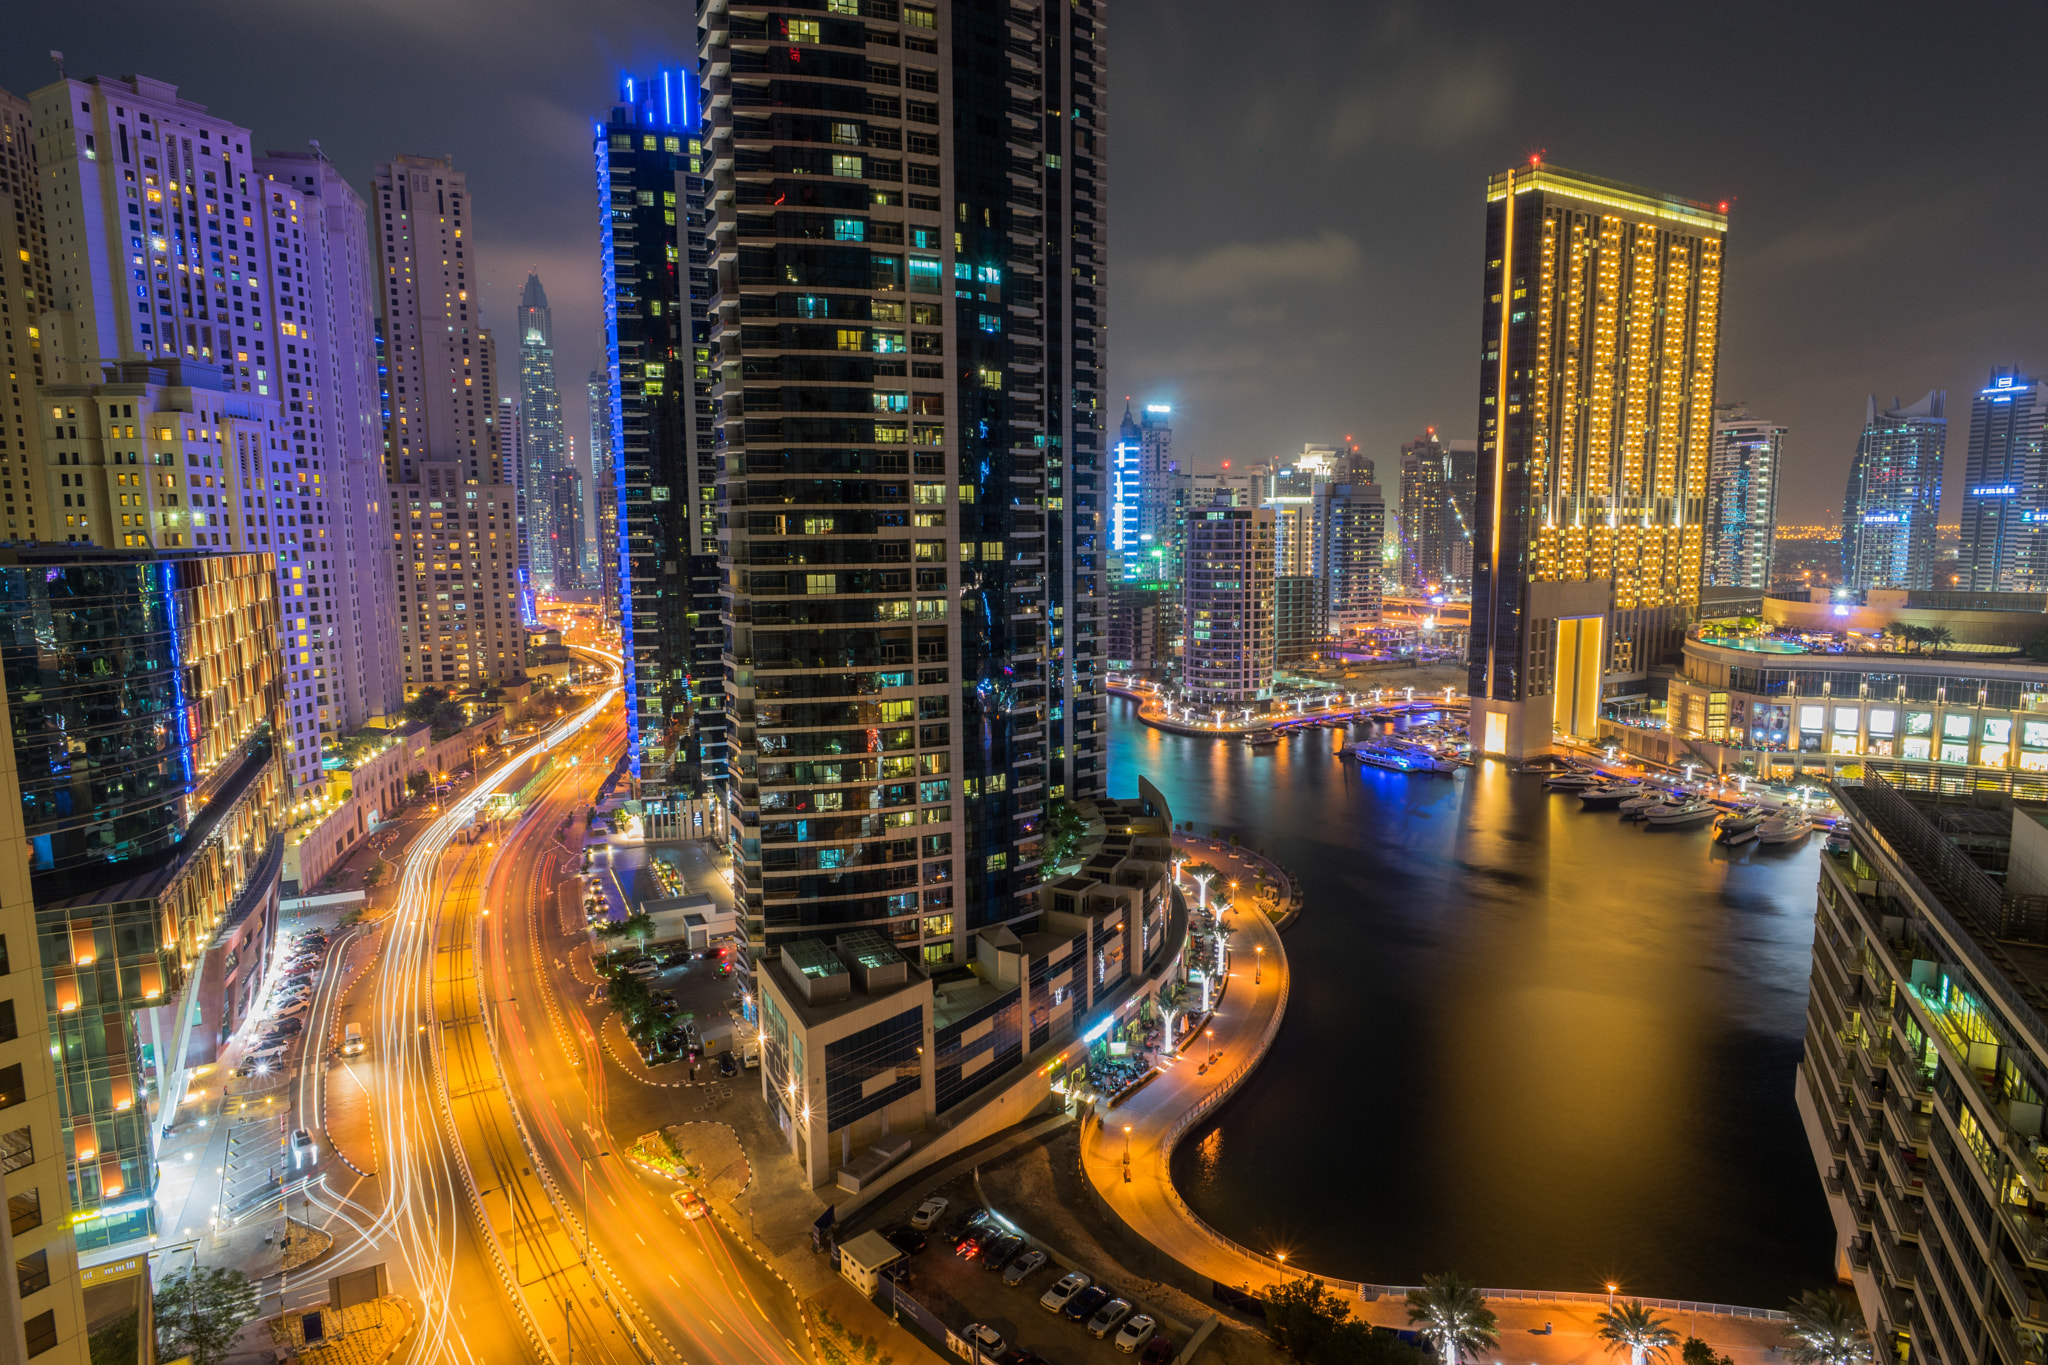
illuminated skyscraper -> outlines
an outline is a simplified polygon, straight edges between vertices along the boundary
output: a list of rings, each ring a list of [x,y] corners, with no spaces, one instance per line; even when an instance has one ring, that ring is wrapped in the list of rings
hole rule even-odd
[[[271,554],[282,603],[288,710],[283,759],[287,778],[299,790],[323,787],[322,745],[397,705],[398,646],[383,524],[385,505],[371,302],[374,292],[364,202],[318,151],[255,155],[250,132],[147,76],[60,80],[32,96],[42,213],[73,225],[49,246],[50,295],[40,301],[39,438],[31,438],[45,516],[25,496],[13,537],[124,549],[162,548]],[[28,323],[16,321],[17,345],[27,344]]]
[[[1235,506],[1219,495],[1213,504],[1188,510],[1186,559],[1183,688],[1190,699],[1199,704],[1230,709],[1272,696],[1277,614],[1275,574],[1275,514],[1270,506]],[[1314,582],[1304,575],[1296,585]],[[1313,610],[1304,604],[1297,611]]]
[[[475,215],[464,175],[446,158],[399,156],[374,168],[373,240],[379,249],[385,422],[384,453],[407,696],[429,686],[461,690],[524,679],[525,637],[520,617],[517,492],[502,480],[495,350],[473,297]]]
[[[536,586],[547,591],[559,586],[574,586],[580,557],[580,525],[573,536],[559,518],[562,510],[556,475],[569,467],[554,369],[551,310],[537,273],[530,272],[523,288],[518,309],[521,428],[521,484],[528,490],[527,533],[530,539],[527,558]],[[558,555],[569,553],[569,584],[557,585]],[[535,519],[532,505],[545,506],[548,515]]]
[[[1775,499],[1785,429],[1746,411],[1724,407],[1715,421],[1707,497],[1704,581],[1707,586],[1764,589],[1769,583],[1775,535]]]
[[[596,568],[592,585],[598,589],[606,620],[616,621],[619,613],[618,588],[618,513],[612,407],[612,390],[608,370],[593,370],[587,382],[592,480],[591,484],[595,538],[592,557]]]
[[[929,966],[966,963],[980,932],[1037,915],[1045,804],[1105,794],[1104,598],[1111,574],[1109,453],[1102,408],[1106,307],[1104,32],[1098,0],[1059,4],[871,3],[800,14],[730,12],[706,0],[697,7],[701,72],[729,97],[708,101],[705,135],[717,277],[711,316],[722,518],[718,538],[729,625],[725,671],[736,728],[730,823],[735,886],[756,943],[766,946],[869,926]]]
[[[601,211],[608,363],[605,379],[613,485],[599,503],[610,502],[618,540],[604,549],[616,566],[629,714],[629,757],[646,801],[665,813],[669,795],[717,788],[725,774],[724,630],[720,622],[717,475],[711,411],[707,305],[712,274],[704,228],[704,179],[697,80],[686,70],[660,70],[650,79],[629,77],[622,83],[621,100],[594,132]]]
[[[1401,447],[1400,525],[1402,578],[1411,590],[1461,594],[1468,588],[1471,563],[1471,522],[1475,445],[1470,441],[1444,441],[1432,427],[1422,437]]]
[[[1547,750],[1553,732],[1594,735],[1601,699],[1633,691],[1652,664],[1677,654],[1687,616],[1699,597],[1726,213],[1716,208],[1536,163],[1495,175],[1488,185],[1470,687],[1475,737],[1486,752],[1515,756]]]
[[[1140,428],[1127,403],[1119,428],[1118,438],[1111,450],[1110,547],[1121,564],[1120,578],[1134,580],[1141,576],[1143,551],[1140,535],[1144,490],[1142,475],[1143,445]]]
[[[1850,472],[1843,505],[1843,585],[1851,589],[1887,588],[1930,589],[1933,585],[1936,520],[1941,493],[1946,436],[1945,391],[1932,390],[1915,404],[1879,411],[1874,395],[1867,400],[1866,419]]]
[[[1997,369],[1972,401],[1961,526],[1962,588],[1978,592],[2048,592],[2048,450],[2044,450],[2044,422],[2048,422],[2048,385],[2012,369]]]

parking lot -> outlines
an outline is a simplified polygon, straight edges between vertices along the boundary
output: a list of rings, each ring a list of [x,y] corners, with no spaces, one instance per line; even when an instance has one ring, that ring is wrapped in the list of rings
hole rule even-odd
[[[1097,1279],[1098,1267],[1064,1265],[1054,1249],[1043,1247],[1012,1219],[998,1216],[1003,1229],[1025,1237],[1029,1246],[1047,1251],[1050,1259],[1015,1286],[1005,1284],[1003,1273],[986,1269],[982,1259],[956,1255],[949,1233],[961,1215],[978,1207],[971,1181],[954,1181],[942,1192],[949,1206],[927,1234],[927,1247],[913,1255],[905,1289],[957,1332],[972,1323],[981,1323],[1001,1334],[1006,1348],[1032,1353],[1052,1365],[1137,1365],[1143,1351],[1125,1354],[1113,1345],[1114,1333],[1098,1341],[1081,1324],[1040,1306],[1040,1298],[1072,1268]],[[1188,1340],[1185,1325],[1166,1319],[1135,1295],[1122,1292],[1113,1274],[1101,1287],[1133,1303],[1135,1312],[1150,1314],[1177,1350]]]

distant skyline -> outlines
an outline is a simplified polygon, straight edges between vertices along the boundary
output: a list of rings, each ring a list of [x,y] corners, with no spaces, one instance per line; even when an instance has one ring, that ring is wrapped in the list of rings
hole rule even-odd
[[[2004,11],[1995,44],[1927,28],[1924,10],[1729,4],[1706,14],[1589,2],[1560,13],[1498,2],[1440,6],[1297,0],[1284,23],[1254,22],[1223,0],[1109,0],[1110,392],[1175,406],[1176,455],[1199,471],[1236,459],[1283,457],[1350,432],[1385,471],[1426,426],[1463,440],[1475,434],[1482,194],[1487,175],[1540,150],[1558,165],[1689,198],[1732,201],[1718,394],[1787,427],[1780,520],[1812,523],[1838,512],[1867,397],[1909,402],[1936,386],[1962,406],[1998,365],[2048,370],[2048,268],[2031,241],[2048,215],[2048,186],[1990,151],[2038,120],[2031,57],[2048,37],[2048,12]],[[596,199],[589,139],[623,68],[689,60],[695,44],[686,11],[641,0],[599,0],[572,8],[533,0],[280,9],[239,0],[195,0],[170,9],[117,0],[91,10],[15,6],[0,84],[24,95],[54,78],[46,50],[63,49],[71,75],[143,71],[254,131],[258,148],[297,149],[312,137],[360,190],[376,162],[399,152],[448,154],[466,171],[475,194],[484,320],[511,354],[518,292],[530,268],[548,280],[561,371],[581,374],[600,362]],[[1944,522],[1958,515],[1965,433],[1951,430]],[[562,393],[565,430],[588,430],[583,386]],[[1875,81],[1912,39],[1911,79]]]

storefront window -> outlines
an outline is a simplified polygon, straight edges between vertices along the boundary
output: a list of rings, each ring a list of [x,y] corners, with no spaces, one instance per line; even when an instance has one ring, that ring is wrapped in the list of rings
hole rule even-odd
[[[1858,753],[1857,735],[1853,733],[1839,733],[1833,734],[1830,752],[1837,754],[1845,754],[1852,755]]]
[[[1906,727],[1906,735],[1932,735],[1934,717],[1932,711],[1916,711],[1910,710],[1905,713]]]
[[[2027,748],[2048,749],[2048,721],[2024,720],[2022,724],[2022,745]]]
[[[1825,708],[1817,705],[1803,705],[1798,708],[1800,729],[1817,731],[1823,728]]]
[[[1944,740],[1940,750],[1940,761],[1944,763],[1966,765],[1969,761],[1970,747],[1967,742],[1957,743]]]
[[[2048,772],[2048,752],[2030,752],[2023,750],[2018,755],[2018,768],[2024,771],[2037,772]]]
[[[1981,747],[1979,762],[1984,766],[2008,767],[2010,750],[2007,745],[1987,743]]]
[[[1838,732],[1856,732],[1860,727],[1860,713],[1858,708],[1837,706],[1834,710],[1834,730]]]
[[[1931,754],[1931,741],[1925,738],[1907,738],[1902,741],[1901,755],[1904,759],[1912,761],[1929,761]]]
[[[1944,740],[1957,740],[1966,741],[1970,738],[1971,720],[1968,713],[1950,713],[1944,716],[1942,732]]]
[[[1897,712],[1891,708],[1873,708],[1869,714],[1869,732],[1873,735],[1891,735],[1895,733],[1897,717]]]
[[[2009,745],[2012,738],[2012,722],[2008,717],[1999,719],[1987,719],[1983,726],[1983,738],[1988,744]]]

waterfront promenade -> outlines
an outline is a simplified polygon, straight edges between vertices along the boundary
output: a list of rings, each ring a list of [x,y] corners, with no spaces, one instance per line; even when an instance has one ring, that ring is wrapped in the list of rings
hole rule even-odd
[[[1171,733],[1205,737],[1238,736],[1270,728],[1285,729],[1324,720],[1356,721],[1378,710],[1397,708],[1416,710],[1463,709],[1469,700],[1459,697],[1447,698],[1436,692],[1417,693],[1412,699],[1405,694],[1415,689],[1374,688],[1372,693],[1331,691],[1328,695],[1348,697],[1338,704],[1321,708],[1273,712],[1244,720],[1242,708],[1222,710],[1226,719],[1219,721],[1168,717],[1158,692],[1149,686],[1110,684],[1109,691],[1138,702],[1138,717],[1145,725]]]
[[[1226,920],[1231,932],[1228,987],[1204,1033],[1190,1038],[1184,1054],[1115,1109],[1099,1103],[1085,1114],[1079,1147],[1083,1172],[1105,1209],[1130,1231],[1200,1277],[1250,1293],[1317,1268],[1287,1263],[1284,1247],[1247,1248],[1213,1230],[1190,1209],[1171,1183],[1171,1153],[1180,1139],[1217,1109],[1260,1062],[1280,1030],[1292,985],[1292,972],[1277,926],[1247,898]],[[1482,1358],[1504,1365],[1592,1365],[1612,1359],[1597,1338],[1597,1315],[1607,1304],[1597,1285],[1583,1287],[1596,1292],[1572,1295],[1500,1290],[1489,1292],[1489,1305],[1500,1315],[1500,1347]],[[1654,1301],[1651,1306],[1683,1334],[1698,1335],[1740,1365],[1766,1365],[1782,1342],[1780,1323],[1751,1310]],[[1369,1286],[1323,1276],[1351,1302],[1355,1316],[1376,1326],[1409,1328],[1401,1287]],[[1254,854],[1179,834],[1175,846],[1222,869],[1218,885],[1252,886],[1260,862]],[[1415,1267],[1418,1273],[1458,1267]]]

